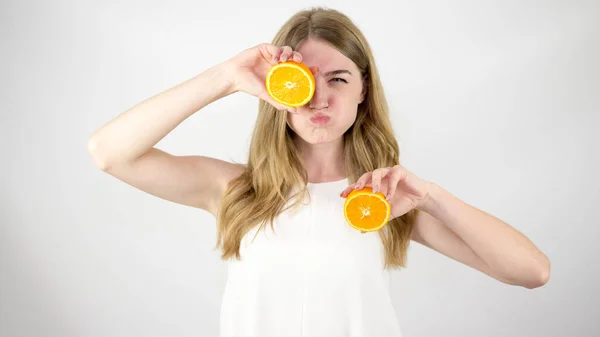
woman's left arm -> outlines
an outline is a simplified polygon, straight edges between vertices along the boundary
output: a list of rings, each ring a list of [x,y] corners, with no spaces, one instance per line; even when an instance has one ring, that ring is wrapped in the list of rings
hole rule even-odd
[[[532,289],[544,285],[550,277],[550,261],[527,237],[503,221],[459,199],[436,184],[427,182],[427,196],[417,208],[431,216],[424,215],[418,216],[413,229],[414,235],[437,251],[435,242],[443,242],[445,237],[445,250],[468,253],[467,251],[457,246],[465,243],[484,263],[488,274],[506,283],[517,285]],[[458,236],[451,240],[452,233],[444,233],[439,224],[441,223]],[[458,260],[470,258],[465,256],[449,256]],[[447,247],[453,244],[458,247]]]
[[[507,284],[518,285],[531,289],[544,285],[550,277],[550,261],[527,237],[503,221],[485,212],[470,205],[454,196],[436,184],[422,180],[399,164],[392,167],[380,168],[362,175],[355,184],[349,186],[339,195],[346,198],[352,189],[361,189],[369,184],[377,192],[381,192],[391,203],[391,218],[401,216],[413,209],[419,209],[413,228],[411,239]]]

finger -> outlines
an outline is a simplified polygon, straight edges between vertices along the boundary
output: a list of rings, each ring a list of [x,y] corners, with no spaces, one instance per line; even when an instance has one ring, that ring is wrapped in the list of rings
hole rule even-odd
[[[291,57],[293,52],[291,47],[289,46],[284,46],[282,49],[282,54],[281,52],[280,60],[281,62],[285,62]]]
[[[363,174],[357,181],[355,185],[355,189],[360,190],[364,188],[366,186],[371,183],[372,175],[373,172],[371,171]]]
[[[301,54],[299,52],[295,51],[293,51],[292,57],[293,61],[300,63],[301,63],[303,59]]]
[[[353,190],[361,190],[366,186],[370,184],[372,172],[367,172],[362,175],[354,184],[350,186],[350,192],[347,193],[349,193]]]
[[[387,200],[387,196],[393,188],[393,187],[389,182],[389,177],[386,175],[382,177],[378,188],[376,189],[376,193],[381,193]]]
[[[317,66],[313,66],[315,67],[309,67],[309,69],[313,74],[313,76],[315,76],[320,72],[320,68]]]
[[[368,173],[363,174],[355,183],[348,186],[341,192],[340,196],[344,198],[345,198],[354,190],[359,190],[363,188],[367,183],[371,174],[371,172],[366,172]]]
[[[272,65],[277,64],[282,51],[282,48],[279,47],[272,44],[266,43],[262,43],[258,45],[259,49],[259,50],[265,59],[269,61]]]
[[[389,172],[389,168],[380,168],[373,171],[372,178],[373,192],[375,193],[380,192],[384,193],[388,191],[382,191],[382,189],[387,189],[387,186],[382,186],[382,180],[385,175]]]
[[[258,97],[263,100],[270,104],[278,110],[283,111],[290,111],[287,109],[292,109],[292,108],[285,105],[279,103],[274,100],[265,92],[262,93],[258,95]]]
[[[392,168],[392,170],[389,175],[389,186],[390,186],[394,187],[390,189],[386,195],[388,200],[391,200],[395,195],[396,190],[399,182],[405,178],[406,178],[406,171],[399,165],[397,165]]]
[[[279,110],[281,111],[285,111],[291,113],[296,114],[297,112],[295,108],[272,101],[272,103],[271,104]]]
[[[340,197],[346,198],[355,188],[355,184],[352,184],[348,186],[340,193]]]

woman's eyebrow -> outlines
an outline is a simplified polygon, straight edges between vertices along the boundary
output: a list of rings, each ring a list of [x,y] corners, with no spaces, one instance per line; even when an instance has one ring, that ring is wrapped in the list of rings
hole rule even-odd
[[[346,73],[352,76],[352,74],[349,70],[339,69],[340,70],[335,70],[324,73],[324,76],[327,77],[340,74]]]

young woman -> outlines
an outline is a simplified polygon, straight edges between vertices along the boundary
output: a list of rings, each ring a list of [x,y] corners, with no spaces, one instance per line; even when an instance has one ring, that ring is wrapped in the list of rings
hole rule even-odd
[[[399,164],[399,150],[390,122],[388,108],[372,52],[364,36],[348,17],[338,11],[318,8],[297,13],[283,25],[271,43],[264,43],[244,51],[188,80],[133,107],[99,129],[89,140],[89,150],[95,162],[102,170],[135,187],[161,198],[208,211],[215,216],[218,228],[218,244],[229,263],[229,276],[222,303],[221,336],[328,336],[401,336],[401,331],[388,293],[389,269],[405,266],[407,249],[411,239],[505,283],[532,288],[545,284],[549,277],[549,260],[526,237],[502,221],[461,201],[435,183],[423,180]],[[153,147],[184,120],[210,103],[237,92],[245,92],[261,99],[247,164],[241,165],[203,156],[174,156]],[[316,91],[309,104],[295,109],[280,105],[271,99],[265,90],[265,75],[272,65],[288,60],[306,63],[315,75]],[[345,223],[343,203],[350,190],[371,186],[388,197],[392,208],[391,221],[378,232],[360,233]]]

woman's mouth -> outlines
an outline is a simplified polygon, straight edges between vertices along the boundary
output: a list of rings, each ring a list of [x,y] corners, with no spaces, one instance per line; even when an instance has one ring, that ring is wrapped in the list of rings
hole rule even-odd
[[[320,124],[318,125],[326,124],[330,119],[330,117],[326,116],[317,116],[310,118],[310,121],[315,124]]]

